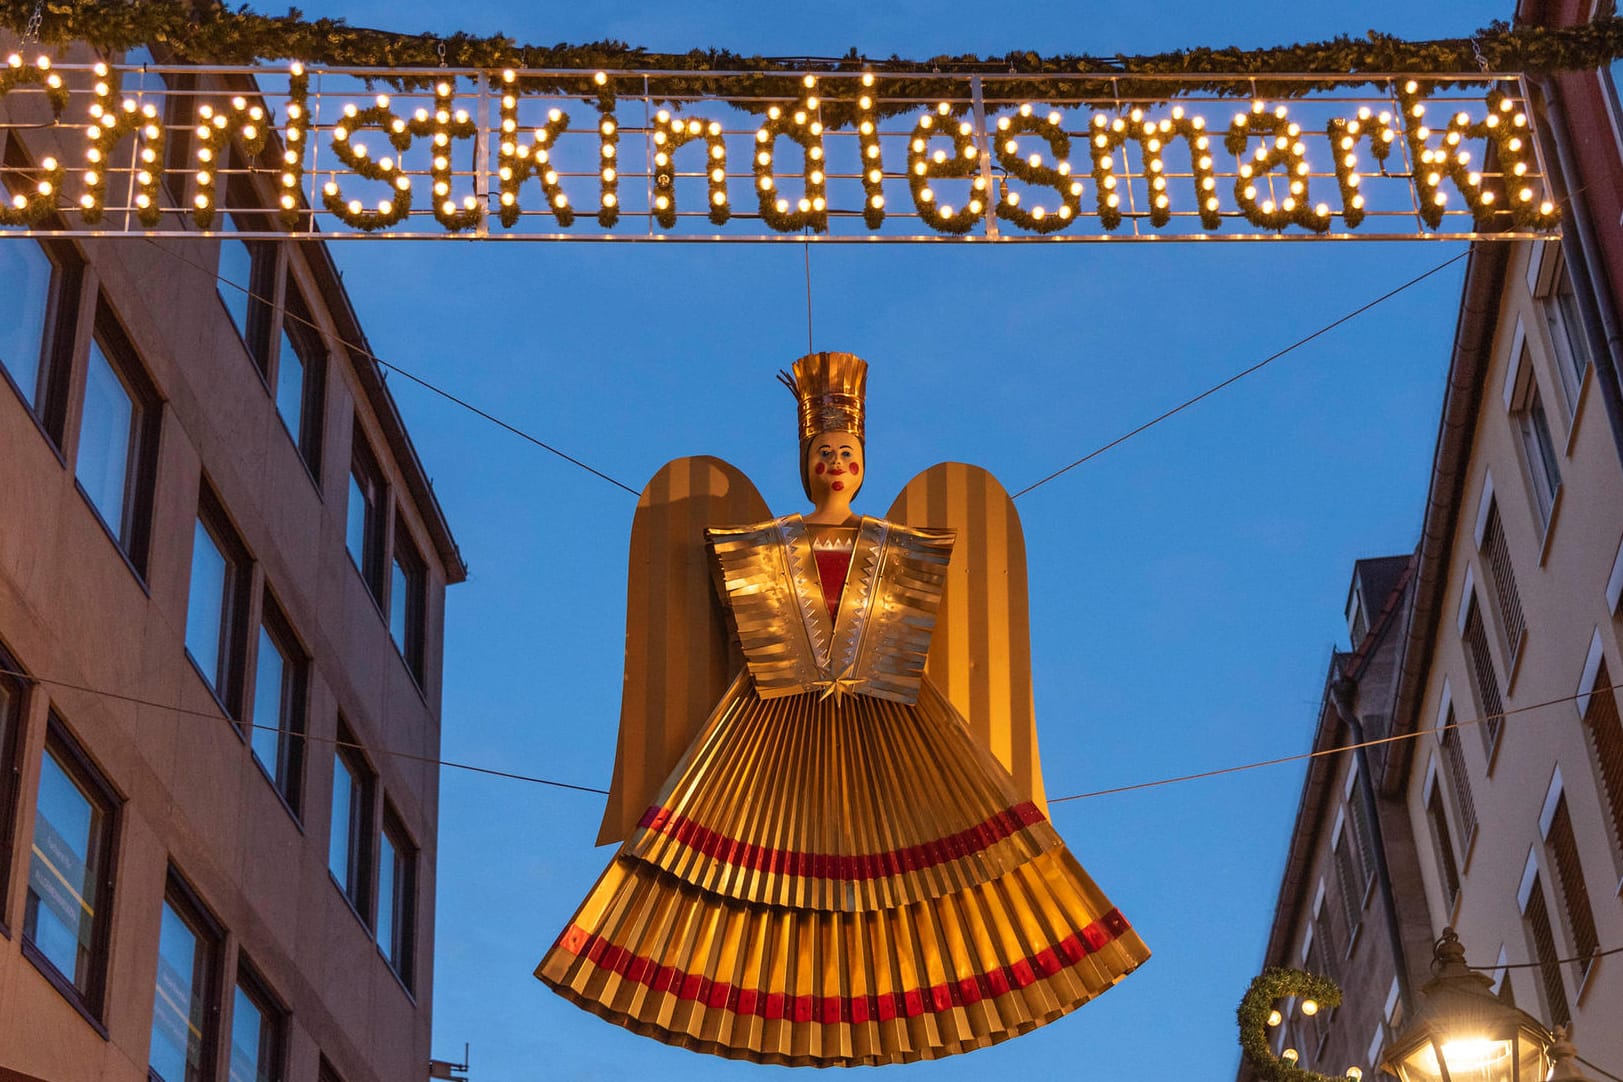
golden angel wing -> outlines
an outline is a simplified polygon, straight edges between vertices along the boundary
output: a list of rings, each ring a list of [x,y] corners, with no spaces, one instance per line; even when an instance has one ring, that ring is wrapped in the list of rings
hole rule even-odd
[[[715,596],[704,534],[705,528],[762,521],[771,515],[752,483],[738,469],[713,456],[674,459],[654,475],[641,494],[632,529],[628,567],[626,648],[622,706],[613,776],[597,844],[619,842],[634,827],[726,689],[742,662]]]
[[[959,463],[941,463],[917,475],[894,501],[887,518],[917,527],[952,528],[957,535],[925,674],[967,721],[973,734],[1004,765],[1037,807],[1047,815],[1032,697],[1028,583],[1024,538],[1017,511],[1003,486],[987,470]]]

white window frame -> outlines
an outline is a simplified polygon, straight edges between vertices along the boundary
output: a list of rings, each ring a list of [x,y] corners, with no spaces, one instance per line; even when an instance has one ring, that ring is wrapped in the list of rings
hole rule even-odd
[[[1440,746],[1445,739],[1447,718],[1452,707],[1452,691],[1449,679],[1445,675],[1439,702],[1432,728],[1435,742]]]
[[[1528,286],[1552,351],[1551,364],[1565,404],[1569,446],[1573,437],[1578,409],[1594,363],[1593,351],[1582,325],[1571,327],[1558,299],[1562,282],[1574,290],[1559,243],[1554,241],[1537,244],[1529,266]],[[1574,339],[1587,360],[1582,374],[1574,371]],[[1545,252],[1552,246],[1555,251],[1546,257]]]
[[[1577,694],[1574,702],[1579,718],[1584,718],[1587,714],[1601,663],[1604,657],[1604,645],[1598,625],[1594,630],[1577,687]]]
[[[1540,812],[1539,825],[1540,839],[1547,843],[1556,808],[1564,792],[1563,780],[1560,767],[1558,763],[1553,767],[1552,777]]]
[[[1518,912],[1522,917],[1526,915],[1533,885],[1539,877],[1540,867],[1538,860],[1538,845],[1530,845],[1523,871],[1517,891]]]
[[[1538,379],[1538,364],[1530,358],[1534,348],[1528,341],[1519,316],[1512,339],[1513,347],[1503,391],[1503,397],[1532,507],[1543,539],[1548,540],[1560,503],[1564,485],[1560,473],[1560,459],[1566,457],[1564,449],[1556,446],[1554,432],[1550,430],[1548,400]],[[1530,440],[1537,441],[1537,435],[1528,433],[1525,426],[1532,423],[1535,396],[1543,418],[1543,427],[1550,440],[1549,450],[1556,463],[1557,477],[1552,489],[1541,459],[1535,463]],[[1529,356],[1529,364],[1521,363],[1524,356]]]
[[[1614,559],[1614,563],[1608,578],[1605,594],[1607,602],[1607,611],[1614,614],[1618,611],[1620,600],[1623,600],[1623,541],[1620,541],[1619,549]]]

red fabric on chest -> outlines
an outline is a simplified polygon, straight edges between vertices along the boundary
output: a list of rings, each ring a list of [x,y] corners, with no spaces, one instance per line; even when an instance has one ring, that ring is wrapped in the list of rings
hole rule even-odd
[[[821,584],[831,620],[836,618],[845,580],[847,576],[851,557],[849,553],[834,551],[815,551],[814,555],[817,565]]]

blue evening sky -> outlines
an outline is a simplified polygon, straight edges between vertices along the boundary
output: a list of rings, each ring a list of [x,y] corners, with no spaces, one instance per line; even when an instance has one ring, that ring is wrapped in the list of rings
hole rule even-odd
[[[1020,501],[1030,555],[1037,711],[1049,794],[1063,795],[1299,752],[1308,747],[1329,649],[1347,637],[1341,611],[1353,559],[1410,550],[1417,539],[1463,263]],[[1460,251],[1457,243],[1338,243],[842,246],[812,249],[817,348],[849,350],[871,360],[868,513],[882,513],[905,480],[937,460],[982,463],[1014,490]],[[713,452],[744,468],[777,512],[800,509],[792,403],[772,374],[807,349],[800,245],[344,243],[333,246],[375,350],[638,488],[669,457]],[[472,571],[448,598],[443,757],[595,785],[608,782],[618,709],[630,496],[398,378],[391,383]],[[1297,765],[1056,806],[1055,825],[1155,951],[1146,967],[1069,1018],[996,1048],[906,1070],[922,1079],[1231,1077],[1237,1060],[1232,1010],[1260,962],[1303,770]],[[498,32],[536,43],[616,38],[662,51],[714,46],[770,55],[989,53],[1013,48],[1110,54],[1203,45],[1259,46],[1377,30],[1414,38],[1461,35],[1509,12],[1506,4],[1373,0],[1359,5],[1154,3],[1127,5],[830,2],[809,6],[736,2],[520,5],[350,0],[311,12],[396,30]],[[784,1071],[702,1057],[631,1035],[563,1002],[530,974],[612,852],[593,848],[600,797],[444,771],[434,992],[436,1056],[455,1059],[471,1041],[476,1082],[540,1079],[741,1079]]]

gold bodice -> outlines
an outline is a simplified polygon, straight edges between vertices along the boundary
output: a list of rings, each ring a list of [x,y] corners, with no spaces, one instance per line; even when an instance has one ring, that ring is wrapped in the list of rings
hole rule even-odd
[[[951,554],[953,531],[915,528],[868,517],[861,518],[836,615],[831,620],[806,523],[798,514],[755,525],[706,530],[719,574],[719,587],[758,694],[764,699],[816,691],[834,695],[857,693],[909,704],[916,702]]]

